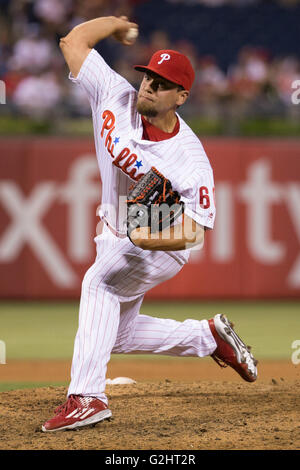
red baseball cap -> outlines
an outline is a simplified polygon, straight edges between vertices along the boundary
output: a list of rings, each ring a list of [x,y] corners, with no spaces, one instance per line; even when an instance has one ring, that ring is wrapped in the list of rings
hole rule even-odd
[[[176,84],[181,86],[186,90],[190,90],[195,77],[195,73],[189,59],[185,55],[173,50],[159,50],[153,54],[147,66],[139,65],[134,66],[135,69],[142,72],[151,71]]]

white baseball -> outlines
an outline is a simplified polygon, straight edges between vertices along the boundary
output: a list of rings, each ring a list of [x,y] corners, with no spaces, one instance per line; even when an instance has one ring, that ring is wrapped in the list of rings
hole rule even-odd
[[[138,29],[134,27],[131,27],[128,31],[125,38],[126,40],[131,42],[132,41],[133,41],[137,38],[138,34]]]

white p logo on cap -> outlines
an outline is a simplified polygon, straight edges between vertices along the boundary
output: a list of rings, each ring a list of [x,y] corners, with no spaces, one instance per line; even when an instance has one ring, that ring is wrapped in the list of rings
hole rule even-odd
[[[159,64],[160,64],[164,61],[166,60],[170,60],[171,56],[169,54],[165,53],[164,53],[160,55],[161,59],[158,63]]]

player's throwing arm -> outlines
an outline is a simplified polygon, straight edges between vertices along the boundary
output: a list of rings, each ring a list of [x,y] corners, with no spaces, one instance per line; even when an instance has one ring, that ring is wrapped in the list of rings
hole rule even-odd
[[[119,18],[111,16],[112,17],[103,17],[94,19],[76,26],[69,34],[60,40],[60,47],[71,72],[74,78],[77,76],[85,59],[93,47],[100,41],[110,36],[112,36],[124,45],[132,45],[135,41],[138,35],[138,25],[135,23],[129,22],[126,17],[121,17]]]

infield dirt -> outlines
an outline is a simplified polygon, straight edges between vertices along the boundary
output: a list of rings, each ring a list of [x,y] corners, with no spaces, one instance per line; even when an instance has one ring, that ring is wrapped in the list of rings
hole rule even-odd
[[[300,367],[287,362],[262,362],[258,381],[252,384],[245,383],[230,369],[222,370],[210,362],[202,362],[158,361],[154,362],[140,361],[112,362],[108,371],[108,377],[129,376],[138,382],[132,385],[107,385],[107,392],[113,414],[113,419],[79,431],[63,431],[55,433],[43,433],[40,428],[44,421],[52,416],[55,408],[65,401],[67,387],[49,387],[9,391],[0,393],[0,449],[23,450],[149,450],[256,449],[300,449],[299,397],[300,381]],[[56,380],[68,380],[69,362],[40,363],[40,373],[37,363],[14,363],[1,367],[1,380],[21,380],[18,370],[30,381],[33,375],[41,380],[41,370],[48,378],[56,372]]]

